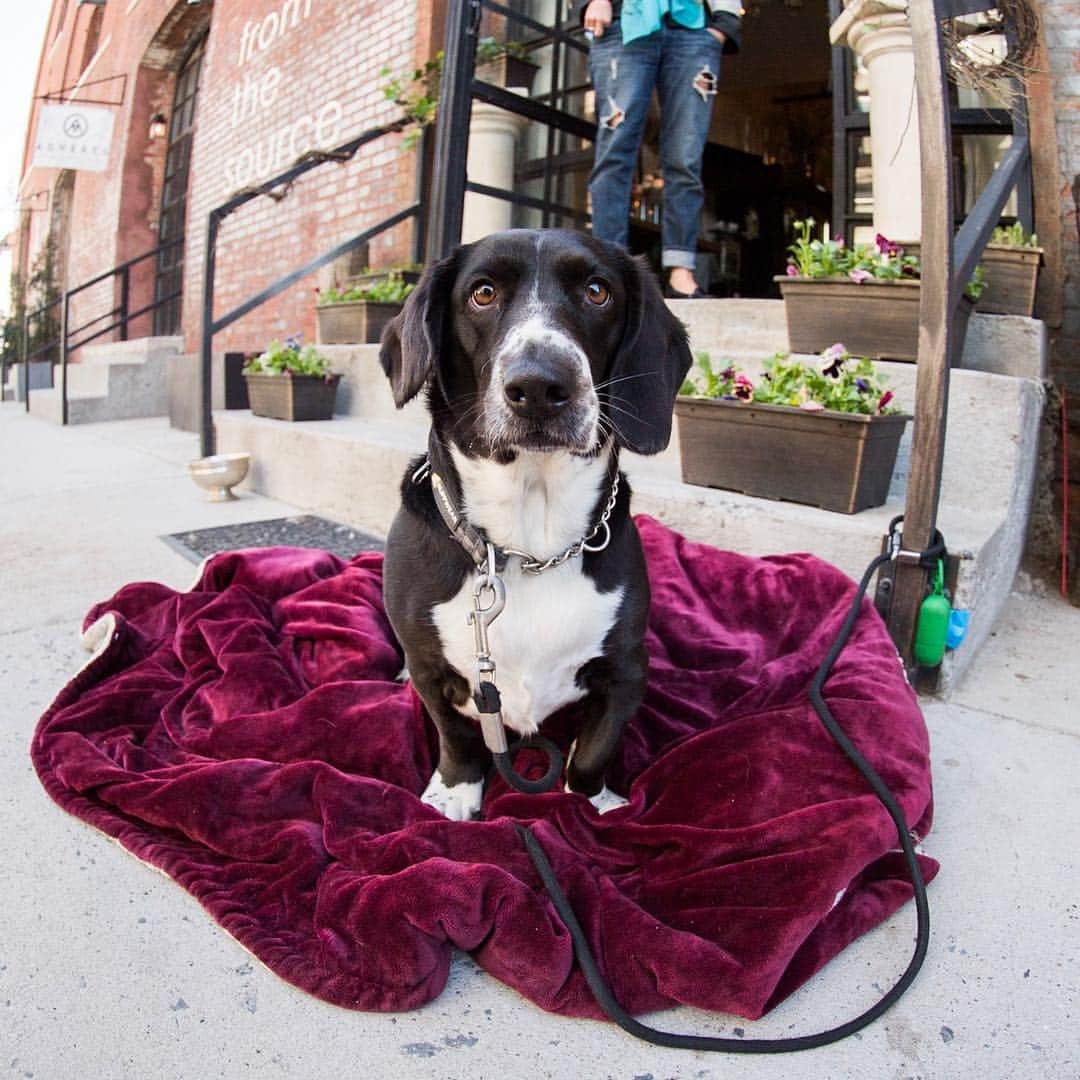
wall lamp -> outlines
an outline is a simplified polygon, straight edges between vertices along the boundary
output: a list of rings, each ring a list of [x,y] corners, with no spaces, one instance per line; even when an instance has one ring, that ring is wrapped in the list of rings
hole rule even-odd
[[[156,140],[165,137],[168,131],[168,121],[164,114],[159,112],[154,114],[150,121],[148,134],[151,140]]]

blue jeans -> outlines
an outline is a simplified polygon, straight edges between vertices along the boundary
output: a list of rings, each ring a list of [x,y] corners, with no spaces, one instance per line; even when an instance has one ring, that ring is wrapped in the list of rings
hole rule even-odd
[[[662,266],[694,268],[699,219],[704,197],[701,163],[717,87],[723,45],[705,28],[693,30],[666,24],[658,31],[624,46],[617,18],[591,46],[590,73],[595,91],[598,127],[589,186],[592,202],[592,229],[595,236],[627,246],[633,176],[653,89],[658,90],[661,122],[660,153],[663,181]]]

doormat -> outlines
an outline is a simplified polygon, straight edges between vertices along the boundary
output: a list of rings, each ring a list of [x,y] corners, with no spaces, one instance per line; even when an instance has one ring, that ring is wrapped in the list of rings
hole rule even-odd
[[[285,547],[320,549],[348,560],[360,552],[383,551],[385,541],[347,526],[315,515],[299,515],[291,517],[271,519],[183,532],[162,536],[165,543],[196,564],[209,556],[220,552],[254,548]]]

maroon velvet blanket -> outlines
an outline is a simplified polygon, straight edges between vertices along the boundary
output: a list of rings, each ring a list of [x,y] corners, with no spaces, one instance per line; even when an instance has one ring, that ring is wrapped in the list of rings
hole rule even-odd
[[[381,555],[363,554],[347,564],[319,550],[271,549],[224,553],[211,560],[194,590],[182,594],[158,584],[132,584],[88,614],[87,625],[112,612],[116,627],[105,650],[65,688],[40,723],[32,745],[33,762],[51,798],[175,879],[226,929],[280,976],[332,1003],[358,1009],[393,1010],[419,1006],[440,994],[455,946],[545,1009],[581,1017],[601,1015],[574,961],[569,937],[546,897],[513,824],[526,821],[541,841],[620,1001],[636,1013],[681,1002],[757,1018],[852,941],[911,897],[892,822],[807,704],[807,686],[843,619],[854,585],[838,571],[805,554],[756,560],[689,543],[649,518],[640,519],[653,588],[649,694],[622,741],[610,780],[631,803],[601,817],[584,798],[566,793],[520,796],[495,777],[486,792],[483,822],[451,823],[418,800],[434,765],[434,733],[410,687],[394,681],[403,663],[380,604]],[[885,629],[868,603],[825,688],[833,713],[892,788],[918,836],[930,828],[931,788],[926,729]],[[566,751],[569,711],[545,725]],[[928,879],[937,863],[922,859]]]

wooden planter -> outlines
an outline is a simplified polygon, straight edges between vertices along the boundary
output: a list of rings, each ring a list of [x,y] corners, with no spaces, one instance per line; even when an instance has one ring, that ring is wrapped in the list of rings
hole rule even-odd
[[[423,273],[417,270],[372,270],[372,271],[359,274],[349,277],[342,288],[343,291],[347,289],[366,289],[387,281],[392,273],[396,274],[404,284],[417,285]]]
[[[317,326],[317,343],[326,345],[368,343],[379,343],[384,327],[402,310],[402,305],[364,301],[348,301],[343,303],[322,305],[316,308]]]
[[[1021,315],[1031,317],[1034,311],[1037,278],[1043,252],[1041,248],[995,245],[988,245],[980,259],[984,274],[986,286],[976,305],[976,309],[981,313]]]
[[[676,401],[683,480],[687,483],[737,491],[758,497],[791,501],[849,514],[885,503],[900,442],[908,416],[903,414],[875,416],[828,411],[813,412],[784,406],[747,404],[736,401],[681,397]]]
[[[252,414],[258,416],[291,421],[327,420],[332,418],[340,374],[326,376],[277,374],[245,374]]]
[[[505,53],[495,59],[482,64],[478,64],[475,71],[475,77],[479,80],[505,88],[524,88],[527,97],[531,92],[534,79],[539,69],[538,65],[523,58]]]
[[[920,281],[869,281],[858,284],[842,278],[810,278],[778,276],[773,279],[779,284],[784,301],[790,351],[800,353],[818,353],[836,343],[842,343],[852,355],[874,359],[916,361],[918,344]],[[968,321],[975,304],[963,296],[956,312],[953,328],[954,339],[953,366],[959,367]]]

